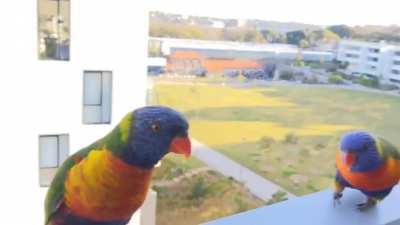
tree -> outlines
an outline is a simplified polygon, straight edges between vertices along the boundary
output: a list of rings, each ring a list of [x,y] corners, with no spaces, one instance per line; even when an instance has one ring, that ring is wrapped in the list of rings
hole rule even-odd
[[[266,41],[263,36],[260,32],[254,29],[239,28],[236,28],[232,29],[225,29],[224,32],[223,36],[224,40],[234,41],[247,42],[261,43],[265,43]]]
[[[332,31],[328,29],[326,29],[325,31],[324,29],[323,36],[323,41],[327,43],[339,42],[338,41],[340,40],[340,36]]]
[[[305,49],[303,48],[308,48],[310,46],[309,42],[305,39],[302,39],[299,43],[299,47]]]
[[[247,30],[244,35],[243,41],[246,42],[264,43],[266,42],[266,39],[264,39],[263,35],[258,31],[254,29],[255,30],[251,29],[253,30]]]
[[[327,29],[338,35],[341,38],[350,38],[352,36],[352,32],[350,28],[351,27],[349,27],[345,25],[331,25],[333,26],[329,26]]]
[[[304,31],[299,30],[301,31],[296,31],[288,32],[286,35],[287,39],[287,43],[290,44],[297,45],[299,46],[301,40],[305,39],[306,37],[306,36],[304,32]]]

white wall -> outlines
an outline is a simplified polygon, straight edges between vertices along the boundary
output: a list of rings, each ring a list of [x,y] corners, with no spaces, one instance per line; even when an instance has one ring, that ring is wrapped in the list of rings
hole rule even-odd
[[[46,190],[39,187],[38,176],[38,134],[70,133],[71,153],[89,144],[110,130],[124,114],[136,107],[144,105],[146,80],[147,20],[148,16],[144,7],[134,1],[113,1],[97,0],[71,1],[71,62],[41,61],[37,59],[37,29],[36,0],[30,1],[0,1],[0,63],[1,67],[0,80],[0,129],[2,152],[0,158],[0,224],[39,225],[44,222],[43,203]],[[82,78],[83,70],[113,70],[113,100],[112,125],[82,125]]]

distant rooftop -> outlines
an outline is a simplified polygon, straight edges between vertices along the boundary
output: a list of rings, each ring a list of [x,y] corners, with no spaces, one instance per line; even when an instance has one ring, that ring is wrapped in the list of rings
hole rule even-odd
[[[265,58],[288,59],[295,59],[299,54],[301,49],[294,45],[287,44],[267,43],[263,44],[243,42],[221,41],[212,41],[202,40],[184,39],[164,38],[150,37],[150,40],[163,42],[161,49],[164,55],[169,55],[176,51],[180,51],[184,50],[189,51],[195,51],[207,55],[208,57],[223,58],[229,57],[234,58],[248,58],[261,59]],[[318,61],[322,58],[327,61],[331,61],[334,57],[334,53],[327,51],[316,51],[302,50],[301,53],[305,60]]]
[[[263,44],[244,42],[222,41],[197,40],[191,39],[184,39],[164,38],[150,37],[150,40],[158,40],[163,42],[163,49],[172,47],[177,48],[204,49],[227,50],[254,51],[263,52],[267,51],[274,52],[298,52],[298,47],[294,45],[285,44],[267,43]]]

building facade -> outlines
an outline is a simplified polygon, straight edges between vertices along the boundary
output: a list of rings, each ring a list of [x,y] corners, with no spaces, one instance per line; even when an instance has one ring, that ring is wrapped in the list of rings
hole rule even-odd
[[[400,83],[400,47],[387,44],[384,42],[374,43],[376,42],[365,42],[349,40],[342,40],[338,46],[337,57],[338,61],[348,63],[348,66],[346,70],[348,74],[363,74],[379,78],[387,82]]]
[[[318,62],[330,62],[334,60],[335,54],[327,51],[304,51],[293,45],[283,44],[263,44],[247,43],[224,41],[215,41],[165,38],[150,38],[150,43],[157,43],[160,47],[160,54],[167,59],[167,71],[171,72],[184,73],[200,68],[212,73],[221,73],[227,70],[254,69],[259,69],[265,66],[265,62],[283,62],[292,61],[299,58],[305,61]]]
[[[129,1],[120,2],[87,0],[74,2],[70,6],[70,18],[68,23],[63,23],[70,25],[70,36],[68,41],[64,38],[60,46],[69,45],[68,57],[62,56],[57,60],[40,58],[37,52],[46,51],[39,35],[38,1],[19,2],[13,1],[1,1],[0,6],[0,23],[4,33],[0,38],[1,47],[0,56],[2,67],[0,87],[0,97],[2,106],[1,115],[2,121],[0,130],[2,138],[3,156],[0,164],[1,190],[0,194],[2,217],[0,223],[10,225],[21,225],[25,224],[44,225],[44,199],[47,191],[45,178],[53,175],[49,168],[47,176],[42,169],[58,166],[64,158],[100,138],[117,125],[122,117],[128,112],[145,105],[146,84],[147,34],[147,11],[137,3]],[[148,210],[144,213],[139,211],[135,216],[131,224],[154,224],[154,214],[154,205],[147,205]],[[101,92],[97,92],[99,86],[108,87]],[[61,54],[46,54],[50,57],[57,57]],[[63,28],[63,37],[67,30]],[[52,34],[53,39],[59,37]],[[58,152],[52,152],[56,147]],[[62,23],[60,18],[57,23]]]

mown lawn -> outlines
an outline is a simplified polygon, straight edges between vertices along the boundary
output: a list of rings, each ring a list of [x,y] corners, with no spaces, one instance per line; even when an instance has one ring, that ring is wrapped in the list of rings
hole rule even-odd
[[[155,80],[154,90],[158,104],[168,105],[177,109],[186,114],[190,121],[191,128],[190,132],[193,137],[239,162],[296,194],[300,195],[323,189],[331,185],[334,173],[334,156],[340,136],[346,131],[363,129],[384,137],[400,146],[400,140],[397,136],[400,129],[400,102],[398,98],[379,94],[327,88],[314,88],[298,86],[278,86],[250,88],[233,88],[228,86],[204,82],[195,85],[191,82],[182,81],[166,83]]]

